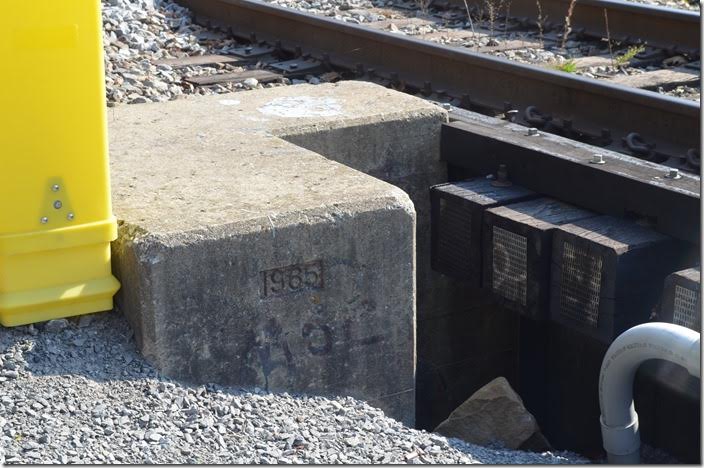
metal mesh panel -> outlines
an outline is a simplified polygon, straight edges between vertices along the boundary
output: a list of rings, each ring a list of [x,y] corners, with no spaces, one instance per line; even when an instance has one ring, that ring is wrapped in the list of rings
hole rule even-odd
[[[438,263],[443,268],[464,276],[469,274],[470,240],[472,210],[467,204],[451,200],[440,199],[438,235]]]
[[[492,288],[494,292],[511,301],[517,302],[525,306],[526,302],[527,274],[527,241],[525,237],[493,225],[493,260],[492,269],[493,273]]]
[[[698,292],[675,284],[674,307],[673,323],[679,325],[687,327],[696,330],[699,328],[700,318],[700,312],[697,307],[698,297]]]
[[[560,310],[563,315],[590,327],[596,327],[598,322],[599,299],[602,269],[602,257],[591,255],[586,251],[569,243],[565,243],[563,250],[560,299]]]

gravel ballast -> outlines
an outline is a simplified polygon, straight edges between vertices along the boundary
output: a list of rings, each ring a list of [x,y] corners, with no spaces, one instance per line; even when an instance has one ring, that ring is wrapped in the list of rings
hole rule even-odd
[[[409,428],[385,416],[382,411],[350,397],[326,397],[268,393],[258,389],[232,389],[213,385],[189,386],[161,377],[137,352],[130,328],[120,312],[112,312],[9,329],[0,327],[0,429],[5,463],[418,463],[460,463],[525,464],[583,463],[588,461],[573,453],[541,453],[495,450]]]
[[[410,428],[385,416],[383,412],[353,398],[274,394],[257,389],[232,389],[213,385],[191,386],[164,378],[138,354],[130,328],[120,312],[112,312],[9,329],[0,327],[0,463],[352,463],[466,463],[521,464],[584,463],[588,460],[569,452],[535,453],[485,448]],[[105,59],[108,104],[157,102],[181,98],[189,94],[210,94],[262,87],[260,83],[226,84],[199,88],[182,81],[185,77],[242,70],[231,66],[199,66],[176,69],[166,65],[154,65],[155,60],[193,55],[226,54],[239,45],[224,34],[194,25],[189,11],[168,0],[103,0]],[[321,0],[318,6],[346,12],[372,4],[366,1],[354,4],[343,0]]]
[[[206,87],[199,87],[186,82],[184,78],[206,75],[244,71],[245,67],[231,65],[191,66],[175,68],[165,64],[156,64],[159,60],[208,55],[229,55],[235,47],[242,46],[222,31],[210,30],[193,23],[191,11],[169,0],[102,0],[103,38],[106,78],[106,95],[108,106],[123,103],[135,104],[151,102],[160,102],[182,98],[187,95],[206,95],[231,92],[241,89],[261,88],[265,86],[259,83],[224,83]],[[266,86],[279,86],[284,83],[271,83]],[[254,68],[256,63],[247,67]]]
[[[185,80],[198,76],[237,72],[259,68],[264,64],[255,63],[242,66],[228,64],[176,67],[158,62],[162,60],[205,55],[230,55],[235,48],[243,46],[226,33],[217,29],[208,29],[194,23],[192,13],[171,0],[103,0],[103,14],[107,101],[109,106],[124,103],[135,104],[179,99],[189,95],[205,95],[307,82],[313,84],[340,78],[335,72],[332,77],[308,75],[299,79],[282,78],[278,82],[263,84],[251,78],[242,83],[225,82],[208,86],[195,86]],[[497,49],[487,53],[510,60],[562,70],[568,70],[570,60],[594,54],[606,54],[605,45],[569,40],[563,49],[536,47],[536,41],[542,43],[541,36],[535,30],[525,31],[517,30],[494,38],[483,34],[459,37],[454,33],[468,30],[469,24],[461,13],[458,17],[453,11],[434,13],[447,16],[443,24],[430,22],[422,25],[399,23],[398,27],[393,21],[411,17],[425,18],[422,12],[393,7],[399,0],[265,0],[277,5],[356,24],[365,24],[376,21],[390,20],[387,31],[401,35],[418,36],[431,33],[432,41],[476,50],[491,45],[500,45],[507,42],[528,40],[525,48],[506,50]],[[663,68],[659,65],[642,69],[625,64],[618,67],[610,66],[586,67],[575,72],[581,76],[602,79],[625,74],[632,75]],[[688,86],[677,92],[660,91],[683,99],[698,100],[699,88]],[[615,59],[629,52],[627,46],[609,52]],[[475,19],[475,27],[491,27],[488,23]]]

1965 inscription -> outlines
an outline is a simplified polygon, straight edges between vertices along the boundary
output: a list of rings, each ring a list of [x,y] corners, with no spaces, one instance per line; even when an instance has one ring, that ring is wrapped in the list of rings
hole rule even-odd
[[[263,298],[282,295],[309,289],[319,289],[323,288],[323,266],[321,260],[268,270],[261,272],[262,278],[262,288],[261,295]]]

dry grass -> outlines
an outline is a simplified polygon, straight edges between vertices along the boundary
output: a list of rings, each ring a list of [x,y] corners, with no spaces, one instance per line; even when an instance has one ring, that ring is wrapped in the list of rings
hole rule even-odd
[[[605,27],[607,35],[607,43],[609,51],[609,54],[611,59],[612,67],[615,67],[615,65],[612,44],[608,20],[608,13],[606,8],[603,9],[605,22]]]
[[[507,0],[505,4],[506,6],[505,11],[504,30],[504,34],[508,34],[508,22],[510,15],[511,0]]]
[[[506,14],[504,24],[504,31],[506,31],[508,23],[511,1],[512,0],[484,0],[484,6],[486,9],[488,17],[490,34],[490,40],[488,45],[497,46],[498,42],[495,38],[495,30],[496,22],[501,12],[505,9]]]
[[[493,46],[498,45],[498,42],[494,39],[494,35],[495,23],[499,10],[501,6],[500,1],[498,2],[494,0],[484,0],[484,3],[487,10],[489,23],[489,35],[490,39],[488,45]]]
[[[429,8],[433,0],[415,0],[416,4],[423,14],[427,16]]]
[[[568,36],[571,32],[572,28],[571,27],[571,23],[572,17],[576,3],[576,0],[570,0],[566,17],[565,18],[565,23],[563,36],[561,46],[563,50],[565,48]]]
[[[572,16],[574,13],[574,7],[577,3],[577,0],[570,0],[570,4],[567,8],[567,16],[565,16],[565,30],[562,36],[562,42],[561,47],[564,49],[567,42],[567,36],[569,36],[572,31]]]
[[[539,0],[536,0],[537,10],[538,10],[537,21],[536,23],[539,31],[539,40],[541,48],[544,48],[544,24],[548,17],[543,17],[542,12],[542,8]]]
[[[465,7],[469,23],[472,33],[472,38],[474,38],[475,34],[475,32],[472,19],[470,10],[468,5],[467,0],[463,0],[464,2]]]

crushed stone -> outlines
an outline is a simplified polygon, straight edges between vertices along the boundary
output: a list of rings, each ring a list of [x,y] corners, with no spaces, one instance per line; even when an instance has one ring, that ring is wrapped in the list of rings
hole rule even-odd
[[[349,397],[327,397],[267,392],[260,389],[227,388],[216,385],[193,386],[177,382],[160,375],[137,351],[132,332],[123,315],[117,311],[69,319],[61,328],[52,323],[0,329],[0,359],[2,371],[15,374],[0,376],[0,450],[7,464],[32,463],[133,463],[233,463],[240,464],[271,463],[456,463],[523,464],[586,463],[586,459],[569,452],[539,453],[500,450],[474,445],[407,427],[366,403]]]

